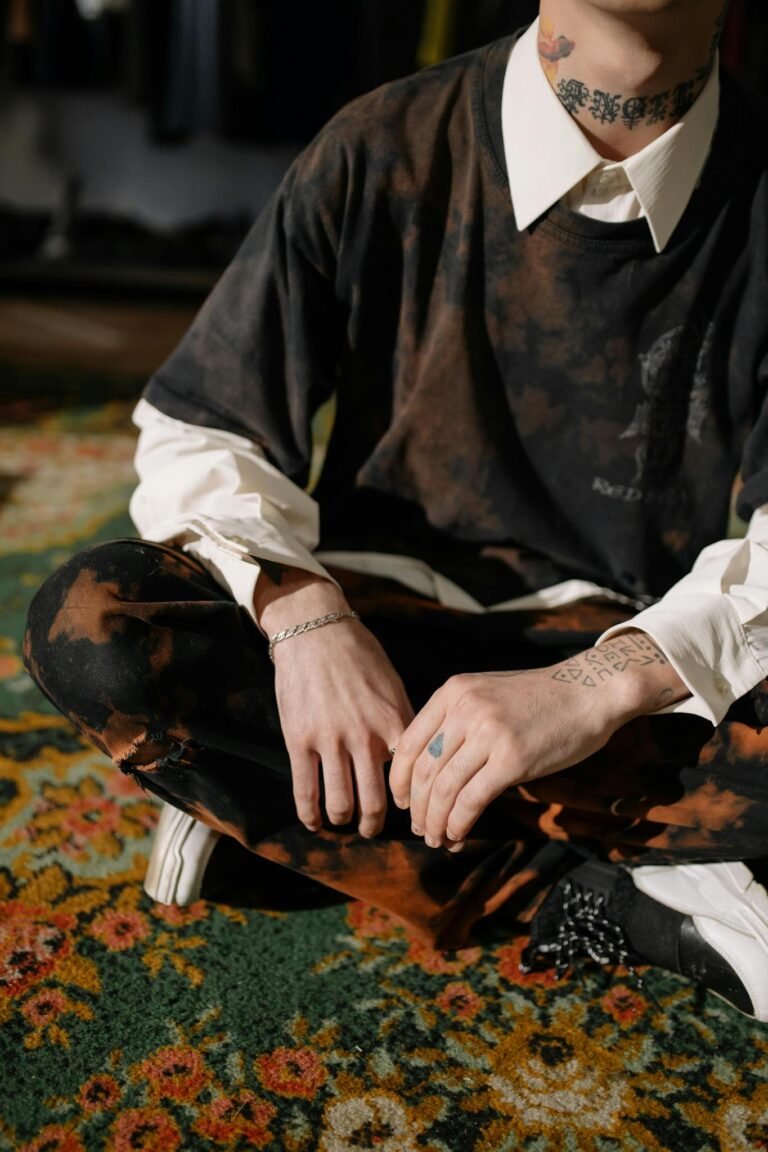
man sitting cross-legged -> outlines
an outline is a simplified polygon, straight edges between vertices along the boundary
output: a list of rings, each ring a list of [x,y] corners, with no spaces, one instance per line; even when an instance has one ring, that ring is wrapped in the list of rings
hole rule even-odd
[[[215,834],[223,832],[264,856],[394,911],[437,946],[461,944],[474,922],[510,899],[523,910],[553,887],[534,924],[528,962],[566,965],[583,950],[604,961],[636,958],[694,975],[748,1014],[768,1020],[768,898],[758,876],[766,848],[765,771],[768,449],[763,397],[768,362],[766,108],[717,75],[723,0],[542,0],[540,20],[525,32],[376,91],[343,109],[296,162],[178,350],[150,382],[134,417],[141,431],[133,514],[144,540],[99,545],[68,562],[41,590],[30,609],[26,663],[44,691],[120,766],[181,813],[163,817],[150,883],[168,899],[196,888]],[[312,417],[332,395],[337,407],[325,464],[312,499],[305,492],[312,452]],[[736,474],[747,539],[724,540]]]

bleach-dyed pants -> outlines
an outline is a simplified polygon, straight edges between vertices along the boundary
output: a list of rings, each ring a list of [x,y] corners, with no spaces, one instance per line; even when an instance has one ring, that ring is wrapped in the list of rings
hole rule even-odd
[[[745,859],[768,856],[768,733],[761,735],[760,717],[768,718],[768,694],[762,685],[735,705],[717,730],[700,718],[678,715],[639,718],[622,728],[602,751],[570,769],[509,790],[481,817],[461,855],[431,849],[411,833],[409,817],[392,804],[383,833],[374,842],[360,837],[351,826],[310,833],[298,822],[292,800],[289,762],[281,733],[266,643],[249,617],[193,559],[176,549],[132,540],[96,545],[68,561],[38,592],[30,609],[25,649],[26,666],[47,697],[101,750],[149,791],[236,839],[255,853],[399,915],[427,942],[442,948],[462,945],[474,923],[510,899],[522,908],[542,895],[541,848],[549,841],[570,841],[610,861],[693,861]],[[546,666],[589,646],[606,627],[627,617],[615,605],[596,599],[555,611],[471,614],[449,610],[385,580],[335,570],[350,602],[392,658],[416,709],[453,673]]]

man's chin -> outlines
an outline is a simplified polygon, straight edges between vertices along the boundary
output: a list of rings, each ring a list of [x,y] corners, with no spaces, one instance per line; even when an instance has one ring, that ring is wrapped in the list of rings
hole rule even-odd
[[[680,12],[685,10],[700,8],[700,0],[585,0],[587,6],[606,13],[629,17],[638,17]]]

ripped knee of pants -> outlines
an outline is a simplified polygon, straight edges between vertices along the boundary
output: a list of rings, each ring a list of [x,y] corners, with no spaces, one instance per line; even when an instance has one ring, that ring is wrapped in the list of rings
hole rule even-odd
[[[147,777],[160,776],[167,782],[174,778],[180,778],[183,774],[183,760],[190,743],[187,739],[179,739],[159,730],[149,729],[134,740],[126,750],[115,758],[116,765],[123,773],[132,776],[143,788]]]

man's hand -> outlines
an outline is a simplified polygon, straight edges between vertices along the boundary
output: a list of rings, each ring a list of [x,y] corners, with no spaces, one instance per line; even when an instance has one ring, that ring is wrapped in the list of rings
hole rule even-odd
[[[452,678],[432,696],[399,741],[390,776],[390,788],[400,808],[410,807],[415,834],[424,835],[428,844],[435,848],[447,842],[450,850],[459,850],[475,822],[489,804],[508,788],[579,763],[605,745],[615,731],[634,716],[653,712],[690,694],[686,686],[650,637],[640,631],[629,631],[566,662],[538,670],[461,675]]]
[[[359,620],[343,620],[282,642],[274,648],[276,694],[283,733],[290,756],[294,796],[299,819],[312,832],[321,828],[321,778],[327,816],[333,825],[346,825],[357,813],[360,835],[374,838],[384,825],[387,803],[383,766],[414,714],[402,682],[378,641]],[[333,612],[350,610],[342,592],[331,582],[294,569],[279,569],[274,565],[264,565],[254,601],[259,624],[269,637],[285,628]]]

